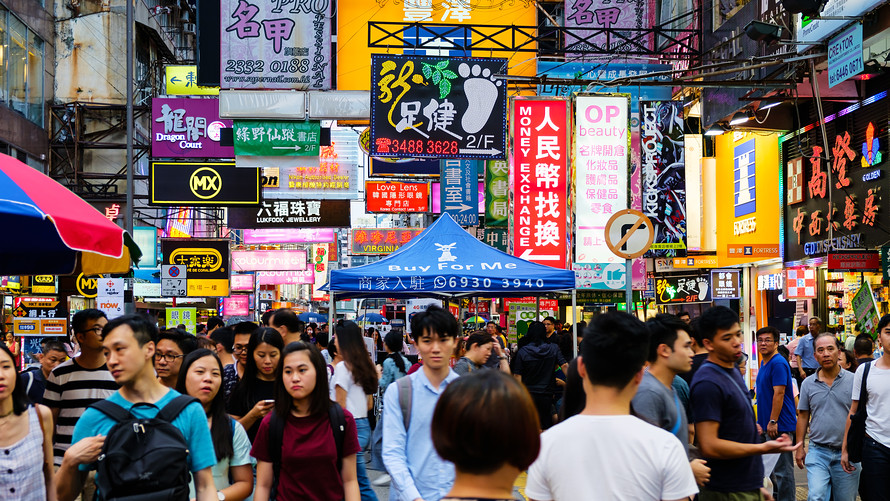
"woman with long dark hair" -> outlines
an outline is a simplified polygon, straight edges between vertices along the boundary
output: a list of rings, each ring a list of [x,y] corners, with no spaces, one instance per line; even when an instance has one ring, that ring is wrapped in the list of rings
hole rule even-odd
[[[247,363],[244,374],[233,390],[228,402],[227,411],[234,418],[238,420],[247,431],[248,436],[252,443],[258,431],[260,420],[272,410],[274,401],[275,373],[280,361],[280,355],[284,348],[284,343],[280,333],[276,329],[265,327],[260,327],[252,333],[248,344]]]
[[[253,489],[253,472],[250,457],[250,442],[242,425],[226,414],[224,392],[220,391],[222,387],[223,365],[218,356],[209,350],[201,348],[187,355],[182,362],[176,387],[177,392],[197,398],[203,407],[206,415],[217,460],[217,464],[212,467],[213,478],[216,489],[224,495],[226,501],[242,501],[250,495]],[[190,499],[195,499],[195,490],[193,482],[190,486]]]
[[[273,499],[280,501],[322,501],[335,500],[358,501],[360,497],[356,471],[357,454],[359,450],[355,421],[351,413],[344,409],[345,426],[341,452],[337,450],[330,414],[332,403],[329,397],[324,358],[315,346],[304,342],[292,342],[285,349],[276,374],[274,411],[262,420],[251,454],[258,460],[255,501],[266,501]],[[283,427],[280,442],[270,436],[275,420]],[[281,459],[277,478],[274,464],[276,456]]]
[[[53,481],[52,416],[49,408],[42,405],[34,405],[30,403],[16,367],[13,352],[4,344],[0,348],[0,448],[6,452],[0,456],[0,491],[5,501],[53,501],[57,499]]]
[[[553,411],[554,395],[558,392],[554,374],[557,367],[561,367],[564,373],[569,369],[562,353],[556,344],[546,342],[546,329],[541,322],[535,321],[530,324],[526,336],[527,344],[521,347],[514,358],[512,371],[515,377],[523,383],[531,395],[539,414],[539,418],[543,429],[548,429],[553,423]]]
[[[382,374],[379,382],[379,386],[384,389],[389,386],[392,382],[405,376],[410,365],[408,360],[401,352],[403,345],[403,336],[401,332],[397,330],[392,330],[384,337],[385,349],[388,355],[383,361],[382,366]]]
[[[367,418],[368,410],[372,407],[373,397],[378,387],[378,379],[376,370],[367,352],[360,327],[352,321],[346,321],[337,326],[335,342],[339,354],[343,357],[343,361],[336,365],[332,383],[334,387],[335,400],[355,417],[359,444],[362,450],[368,446],[371,434],[370,425]],[[378,501],[367,476],[363,454],[360,450],[357,459],[357,475],[361,492],[362,501]]]

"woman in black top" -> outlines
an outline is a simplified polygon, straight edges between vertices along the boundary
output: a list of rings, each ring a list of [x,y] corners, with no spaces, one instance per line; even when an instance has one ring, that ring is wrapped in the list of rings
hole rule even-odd
[[[535,321],[530,324],[526,335],[527,343],[519,349],[513,362],[512,373],[524,384],[531,395],[539,415],[540,421],[543,429],[547,429],[553,424],[553,396],[558,392],[555,380],[555,371],[559,366],[565,374],[568,368],[562,353],[556,344],[546,342],[546,330],[543,323]]]
[[[274,328],[260,327],[251,334],[248,346],[247,363],[244,374],[233,390],[228,402],[227,411],[234,418],[240,422],[247,432],[252,443],[262,418],[272,410],[274,405],[275,372],[280,361],[280,355],[284,348],[283,340],[279,332]]]

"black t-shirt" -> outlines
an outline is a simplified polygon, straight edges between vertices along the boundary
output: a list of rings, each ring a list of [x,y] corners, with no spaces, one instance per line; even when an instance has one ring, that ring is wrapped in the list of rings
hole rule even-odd
[[[708,357],[708,353],[701,353],[693,356],[693,362],[691,370],[687,373],[679,374],[679,376],[691,386],[694,375],[699,368],[702,364]]]
[[[520,375],[523,383],[530,393],[553,393],[557,390],[555,380],[555,372],[557,367],[566,363],[564,357],[556,344],[545,342],[539,345],[528,344],[519,350],[513,364],[513,373]]]
[[[727,369],[710,362],[702,364],[696,373],[691,386],[691,405],[694,422],[713,421],[719,423],[718,438],[735,442],[752,444],[760,442],[753,409],[750,399],[744,389],[745,383],[738,369]],[[708,489],[719,492],[737,492],[758,490],[762,485],[764,474],[762,456],[756,455],[740,458],[724,460],[705,457],[711,470],[711,478],[707,485]]]
[[[227,412],[232,415],[244,417],[260,400],[274,399],[274,395],[275,381],[265,381],[257,378],[254,382],[248,401],[238,398],[240,392],[237,386],[233,392],[227,406]],[[252,444],[260,425],[261,419],[259,419],[246,431]]]

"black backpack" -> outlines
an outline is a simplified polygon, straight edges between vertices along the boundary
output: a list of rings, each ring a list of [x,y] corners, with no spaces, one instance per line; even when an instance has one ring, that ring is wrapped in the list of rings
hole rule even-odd
[[[270,493],[270,500],[275,501],[277,496],[277,489],[279,481],[282,457],[283,439],[283,434],[285,422],[273,411],[270,420],[268,431],[268,438],[269,452],[272,459],[274,475],[273,482]],[[345,434],[346,419],[343,408],[337,402],[331,402],[329,409],[329,418],[335,443],[337,454],[337,464],[338,470],[342,468],[342,460],[343,456],[342,451]]]
[[[122,407],[105,399],[91,406],[118,422],[107,433],[102,450],[97,462],[97,498],[106,501],[188,501],[191,477],[188,466],[189,449],[183,433],[171,423],[189,404],[198,400],[189,396],[179,395],[163,407],[155,418],[139,419]],[[146,403],[138,403],[133,406],[153,406]]]

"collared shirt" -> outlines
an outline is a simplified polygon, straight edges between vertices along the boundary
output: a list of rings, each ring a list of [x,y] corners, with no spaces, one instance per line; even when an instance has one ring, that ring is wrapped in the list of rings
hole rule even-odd
[[[813,335],[809,333],[801,338],[795,350],[794,354],[800,357],[800,363],[804,369],[816,369],[821,366],[816,362],[814,354],[814,342]]]
[[[405,430],[399,398],[398,385],[392,384],[385,390],[384,399],[383,426],[384,426],[382,455],[385,466],[391,476],[390,501],[412,501],[419,498],[429,501],[438,501],[448,493],[455,479],[455,469],[453,463],[444,460],[439,456],[434,447],[431,434],[431,422],[436,402],[449,383],[460,377],[452,370],[437,389],[430,383],[422,368],[408,376],[412,383],[412,402],[409,429]]]
[[[820,371],[807,377],[803,382],[800,389],[798,411],[810,411],[810,440],[817,443],[834,447],[842,447],[847,417],[851,407],[854,376],[851,372],[841,369],[831,386],[819,379]]]
[[[777,420],[778,433],[795,433],[797,423],[790,365],[780,354],[774,353],[769,360],[763,363],[756,376],[757,409],[758,424],[766,431],[773,411],[773,400],[775,392],[775,387],[784,387],[785,390],[781,408]]]

